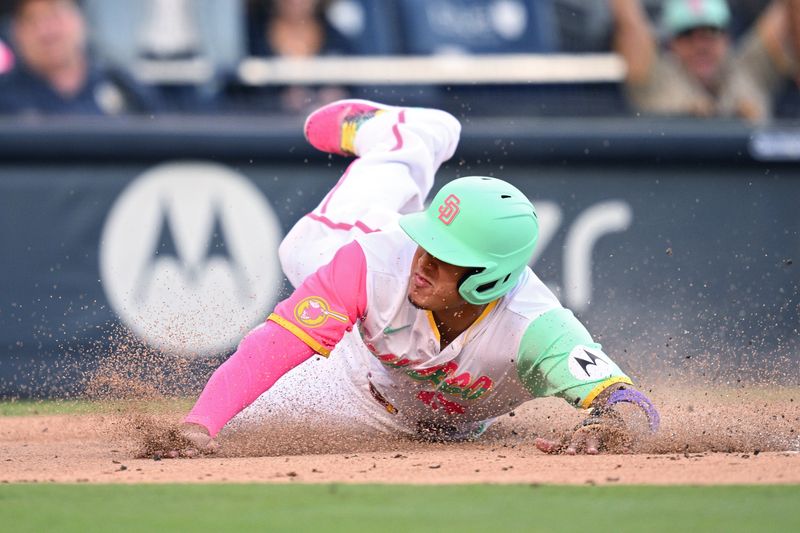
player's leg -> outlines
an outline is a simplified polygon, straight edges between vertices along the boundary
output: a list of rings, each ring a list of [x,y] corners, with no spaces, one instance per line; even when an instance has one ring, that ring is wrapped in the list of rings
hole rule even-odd
[[[360,234],[390,227],[395,224],[401,214],[421,210],[433,183],[435,173],[443,162],[452,157],[459,139],[460,125],[454,117],[440,110],[420,108],[397,108],[366,101],[346,100],[328,105],[313,113],[306,122],[306,135],[311,144],[324,151],[357,157],[334,187],[314,210],[296,224],[281,244],[280,256],[284,272],[295,287],[310,274],[331,259],[336,250]]]

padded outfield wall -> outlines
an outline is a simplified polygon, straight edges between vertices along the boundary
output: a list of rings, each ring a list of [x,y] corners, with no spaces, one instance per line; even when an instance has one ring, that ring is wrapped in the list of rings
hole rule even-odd
[[[293,223],[317,204],[346,166],[346,160],[315,153],[302,141],[300,121],[286,118],[237,119],[185,118],[94,122],[0,123],[0,396],[61,395],[72,391],[76,372],[94,366],[120,345],[121,330],[133,331],[132,342],[163,353],[163,358],[187,357],[186,372],[205,373],[229,353],[244,332],[263,319],[288,289],[276,259],[277,244]],[[509,179],[535,201],[541,220],[541,236],[533,267],[600,340],[608,353],[637,376],[651,380],[698,363],[690,374],[720,380],[767,378],[796,383],[800,377],[800,264],[800,137],[788,130],[752,131],[737,123],[627,120],[481,120],[465,121],[464,136],[456,157],[439,172],[437,187],[458,175],[485,174]]]

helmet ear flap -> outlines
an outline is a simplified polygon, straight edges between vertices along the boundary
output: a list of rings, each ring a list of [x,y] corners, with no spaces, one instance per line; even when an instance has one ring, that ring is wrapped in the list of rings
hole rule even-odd
[[[483,305],[501,297],[509,291],[517,281],[521,273],[525,269],[525,264],[510,272],[498,274],[495,268],[491,268],[487,273],[486,269],[482,269],[478,272],[464,277],[459,285],[459,293],[465,301],[477,305]]]
[[[465,282],[472,276],[482,272],[486,269],[482,267],[476,267],[469,270],[463,274],[457,285],[457,288],[460,289]]]

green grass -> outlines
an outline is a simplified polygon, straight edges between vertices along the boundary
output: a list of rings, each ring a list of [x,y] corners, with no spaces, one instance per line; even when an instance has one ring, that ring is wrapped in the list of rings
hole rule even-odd
[[[0,402],[0,416],[21,416],[44,415],[69,414],[83,414],[98,411],[98,407],[91,402],[79,400],[16,400]]]
[[[83,400],[24,400],[0,401],[0,416],[30,416],[41,415],[106,414],[114,412],[126,412],[134,409],[147,412],[169,412],[188,411],[192,404],[192,400],[186,399],[162,399],[160,400],[105,400],[101,401]]]
[[[582,532],[615,531],[800,531],[800,486],[636,487],[585,487],[502,485],[426,486],[394,485],[8,485],[0,487],[0,523],[9,527],[8,531],[155,531],[172,530],[195,531],[372,531],[439,531],[504,533],[510,531],[565,531]]]

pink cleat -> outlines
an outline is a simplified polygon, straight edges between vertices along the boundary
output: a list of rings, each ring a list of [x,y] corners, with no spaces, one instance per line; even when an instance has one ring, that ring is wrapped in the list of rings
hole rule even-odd
[[[345,99],[328,104],[311,113],[306,120],[304,128],[304,134],[309,143],[320,151],[347,156],[357,155],[354,144],[356,133],[361,125],[368,120],[393,108],[382,104],[365,100],[351,99]]]

